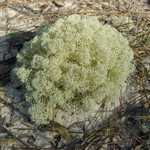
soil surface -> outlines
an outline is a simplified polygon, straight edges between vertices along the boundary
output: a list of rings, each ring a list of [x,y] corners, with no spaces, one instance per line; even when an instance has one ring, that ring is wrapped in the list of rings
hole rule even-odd
[[[125,149],[148,150],[150,145],[150,132],[149,128],[150,116],[150,104],[149,100],[150,96],[150,61],[149,24],[150,18],[149,1],[143,0],[138,1],[136,0],[72,0],[0,0],[0,149],[7,150],[16,150],[31,149],[35,150],[46,149],[84,149],[105,149],[109,150],[114,149]],[[107,104],[107,106],[99,106],[93,109],[93,114],[86,116],[71,116],[64,112],[59,112],[60,115],[48,124],[38,126],[30,120],[28,109],[31,104],[25,101],[24,94],[24,88],[11,81],[10,73],[16,62],[16,56],[22,48],[24,43],[31,40],[35,35],[35,31],[40,27],[55,22],[58,18],[75,13],[96,16],[104,24],[109,24],[113,26],[123,34],[128,40],[135,54],[135,59],[134,61],[136,68],[134,75],[130,76],[126,84],[125,90],[116,102]],[[134,26],[130,31],[129,26],[127,27],[120,23],[120,25],[113,24],[113,17],[129,17],[133,20]]]

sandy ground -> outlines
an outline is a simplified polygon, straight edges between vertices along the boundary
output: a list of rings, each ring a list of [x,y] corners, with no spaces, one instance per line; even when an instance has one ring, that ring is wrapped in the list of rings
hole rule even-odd
[[[95,15],[104,23],[111,23],[113,16],[127,16],[133,18],[135,27],[134,31],[136,34],[136,30],[143,30],[138,28],[138,21],[134,19],[134,15],[139,13],[138,18],[139,20],[143,19],[141,17],[149,18],[149,7],[146,1],[118,1],[113,0],[111,1],[107,0],[101,1],[96,0],[90,1],[79,0],[75,1],[69,0],[52,1],[44,0],[1,0],[0,3],[0,82],[2,83],[0,91],[0,122],[1,120],[0,129],[0,144],[1,148],[9,150],[17,148],[24,148],[29,149],[29,147],[34,148],[41,149],[53,147],[61,147],[63,144],[68,142],[59,131],[57,134],[49,131],[42,131],[40,130],[51,129],[50,125],[40,126],[37,130],[37,127],[30,119],[27,112],[28,108],[31,105],[25,101],[24,96],[24,90],[16,87],[10,80],[9,76],[11,68],[13,68],[15,63],[15,57],[20,50],[24,42],[28,41],[34,37],[34,33],[37,28],[49,23],[53,23],[57,19],[61,17],[69,14],[78,13],[83,13],[89,15]],[[98,106],[94,109],[92,114],[87,116],[70,116],[66,113],[62,112],[58,112],[58,116],[54,120],[58,122],[69,131],[82,132],[95,130],[99,128],[99,124],[105,121],[108,117],[116,112],[121,107],[126,110],[129,100],[139,96],[138,90],[133,83],[127,82],[126,88],[122,94],[121,101],[119,100],[113,103],[109,103],[107,107],[101,108]],[[149,63],[150,65],[149,57],[144,57],[143,62],[146,66],[147,70],[149,70]],[[130,30],[121,32],[130,40]],[[80,139],[84,134],[73,134],[74,139]],[[62,136],[60,141],[58,134]],[[57,139],[59,142],[53,141]]]

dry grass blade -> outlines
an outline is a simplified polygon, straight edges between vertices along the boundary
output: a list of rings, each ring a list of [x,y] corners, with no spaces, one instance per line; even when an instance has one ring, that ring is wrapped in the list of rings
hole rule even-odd
[[[150,119],[150,116],[137,116],[137,119]]]
[[[12,138],[0,138],[0,146],[4,147],[2,146],[8,146],[8,145],[13,143],[16,142],[16,139]]]
[[[40,2],[48,3],[53,0],[33,0],[35,1],[27,0],[9,0],[8,2],[0,3],[0,10],[6,7],[14,10],[21,15],[29,16],[23,20],[26,22],[28,22],[35,18],[39,18],[39,20],[42,15],[45,19],[45,22],[51,23],[63,16],[74,14],[80,14],[93,15],[98,17],[102,21],[107,22],[110,18],[111,15],[120,16],[128,16],[132,18],[136,27],[135,29],[122,33],[129,38],[129,43],[134,51],[134,60],[136,71],[133,78],[128,80],[131,84],[135,84],[135,88],[137,89],[137,93],[129,100],[130,102],[124,108],[124,106],[115,113],[101,123],[98,122],[99,120],[100,113],[96,114],[95,118],[89,123],[92,127],[91,131],[77,132],[69,132],[67,128],[56,122],[54,120],[50,122],[51,128],[46,129],[42,129],[16,128],[19,130],[26,130],[49,131],[56,131],[67,141],[73,141],[75,144],[72,146],[64,146],[64,149],[73,150],[79,150],[84,149],[88,150],[97,149],[123,149],[148,150],[148,145],[143,137],[138,133],[143,132],[140,127],[138,132],[133,124],[129,125],[128,120],[129,118],[133,118],[134,121],[141,126],[141,122],[149,121],[150,117],[148,113],[149,112],[150,104],[149,99],[150,95],[149,90],[147,87],[147,83],[149,83],[149,77],[150,73],[148,69],[146,69],[142,61],[147,57],[150,56],[150,45],[149,41],[150,37],[149,24],[150,19],[149,16],[149,11],[148,7],[144,8],[142,12],[140,8],[145,6],[141,5],[137,5],[134,9],[134,2],[139,2],[135,0],[130,0],[130,4],[126,1],[116,0],[118,1],[104,0],[96,0],[92,2],[89,0],[91,7],[98,3],[98,5],[103,2],[109,2],[104,4],[105,9],[75,9],[64,10],[58,9],[58,11],[54,11],[50,10],[44,13],[39,12],[35,13],[30,10],[29,4]],[[5,142],[5,139],[0,139],[0,146],[4,146],[7,142],[11,144],[11,142],[16,141],[22,143],[22,147],[14,147],[14,150],[40,150],[40,148],[30,148],[27,143],[18,138],[10,132],[5,128],[8,133],[13,138],[8,138]],[[10,24],[8,19],[8,25],[0,25],[0,30],[15,31],[20,31],[25,24],[16,24],[12,26],[10,21]],[[0,102],[18,112],[21,114],[18,108],[17,108],[11,103],[8,102],[9,98],[6,96],[4,91],[0,90]],[[13,38],[12,45],[16,45],[20,43],[24,43],[24,39],[25,35],[21,35],[21,36]],[[73,139],[71,133],[76,134],[82,134],[85,136],[79,142],[75,139]],[[134,109],[137,105],[144,109],[142,113],[138,113],[136,109]],[[117,5],[115,9],[108,10],[110,5],[114,6]],[[99,128],[95,132],[94,127],[97,124],[99,124]],[[55,148],[41,148],[44,150],[55,150]],[[125,29],[128,24],[121,24]],[[27,26],[27,28],[33,27],[33,24]],[[121,125],[118,123],[122,122],[119,120],[125,120]],[[22,114],[23,118],[26,117],[25,114]],[[4,128],[1,124],[0,123],[0,128]],[[82,5],[83,0],[80,0]],[[42,25],[39,25],[34,28],[36,28]],[[125,126],[122,124],[127,123]],[[27,37],[30,35],[27,33]],[[124,147],[127,145],[129,147]],[[119,137],[118,139],[115,137]],[[33,35],[30,36],[33,37]],[[135,115],[132,114],[135,113]]]
[[[136,139],[125,139],[127,140],[123,140],[117,141],[119,140],[114,140],[111,142],[107,142],[102,144],[111,144],[120,143],[131,142]]]
[[[137,139],[140,143],[141,141],[141,144],[146,146],[147,148],[148,146],[144,140],[142,139],[137,135],[136,136],[136,132],[135,134],[134,131],[132,129],[125,125],[123,125],[130,133],[131,131],[131,135],[132,133],[136,140]]]
[[[2,124],[0,124],[0,128],[7,132],[13,139],[19,142],[28,149],[29,147],[25,142],[18,138],[8,130],[7,131],[7,127],[6,129]],[[10,141],[11,143],[11,140]],[[12,141],[13,141],[13,140],[12,139]]]

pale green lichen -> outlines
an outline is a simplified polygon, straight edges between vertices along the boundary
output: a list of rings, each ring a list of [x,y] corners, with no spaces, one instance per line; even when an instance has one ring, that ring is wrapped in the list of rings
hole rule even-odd
[[[124,87],[126,79],[133,69],[133,66],[131,62],[133,59],[133,53],[126,39],[115,29],[108,25],[102,25],[95,17],[75,15],[71,15],[59,20],[51,26],[44,29],[44,32],[38,32],[37,36],[31,41],[25,44],[24,47],[17,57],[17,67],[13,70],[14,73],[26,88],[26,99],[32,103],[32,107],[30,109],[31,118],[37,123],[43,123],[47,120],[52,119],[52,110],[55,105],[55,109],[61,109],[70,113],[77,113],[75,114],[90,112],[96,104],[98,104],[109,101],[114,101],[118,99],[120,94],[120,90]]]

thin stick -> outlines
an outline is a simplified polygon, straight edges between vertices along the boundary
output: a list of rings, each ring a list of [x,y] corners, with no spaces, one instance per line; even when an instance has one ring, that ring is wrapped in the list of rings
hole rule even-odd
[[[24,146],[28,149],[29,149],[29,146],[23,141],[17,137],[13,134],[6,128],[0,123],[0,128],[1,128],[7,132],[10,136],[18,141]]]

